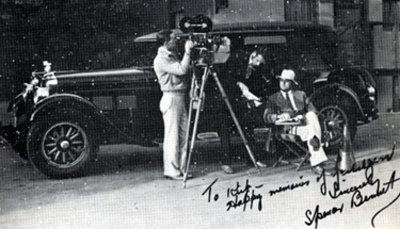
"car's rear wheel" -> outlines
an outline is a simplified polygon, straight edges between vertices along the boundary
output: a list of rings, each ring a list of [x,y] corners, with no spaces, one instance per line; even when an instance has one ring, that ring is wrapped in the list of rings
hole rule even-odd
[[[349,136],[353,141],[357,130],[356,126],[356,122],[354,117],[350,116],[346,113],[344,109],[337,105],[329,105],[320,109],[318,114],[320,122],[322,134],[329,147],[338,146],[342,142],[344,135],[344,128],[346,124],[348,126]]]
[[[33,124],[28,134],[28,142],[27,146],[28,150],[28,154],[31,161],[37,169],[52,178],[62,178],[73,177],[83,175],[84,171],[90,164],[94,155],[93,154],[94,150],[92,136],[90,129],[89,120],[81,120],[75,116],[64,118],[52,118],[49,120],[40,120]]]

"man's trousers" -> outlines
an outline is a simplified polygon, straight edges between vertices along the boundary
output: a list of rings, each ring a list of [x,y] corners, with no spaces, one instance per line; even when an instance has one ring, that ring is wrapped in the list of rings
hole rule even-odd
[[[160,110],[163,116],[164,126],[163,158],[164,166],[164,176],[180,176],[184,170],[187,156],[187,147],[186,136],[188,117],[187,118],[186,99],[186,94],[183,92],[164,92],[160,104]]]
[[[307,141],[308,148],[311,154],[310,161],[311,166],[314,166],[319,164],[327,160],[328,159],[324,151],[322,146],[320,146],[318,150],[314,150],[312,145],[311,147],[310,142],[310,140],[315,136],[317,137],[320,142],[321,142],[321,130],[318,117],[314,112],[308,112],[305,116],[305,125],[303,126],[297,126],[293,127],[290,131],[291,134],[298,135],[302,140],[303,141]]]

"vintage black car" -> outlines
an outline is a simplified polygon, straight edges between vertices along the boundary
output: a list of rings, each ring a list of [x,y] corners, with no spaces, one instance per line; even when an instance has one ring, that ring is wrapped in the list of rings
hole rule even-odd
[[[153,139],[163,135],[163,125],[159,105],[161,94],[156,77],[151,66],[134,67],[126,69],[80,72],[70,71],[51,71],[48,65],[46,71],[34,73],[31,82],[25,85],[25,90],[10,102],[9,110],[14,116],[14,124],[2,128],[2,134],[13,146],[15,150],[22,158],[29,159],[37,169],[50,177],[59,178],[81,175],[92,161],[100,145],[122,143],[150,146]],[[336,65],[336,43],[335,34],[329,26],[307,24],[270,22],[233,25],[217,25],[206,35],[211,37],[220,36],[228,37],[231,41],[230,55],[226,63],[220,64],[216,68],[222,81],[226,83],[238,76],[246,69],[249,55],[257,48],[262,48],[270,53],[273,71],[277,75],[283,68],[292,68],[296,72],[300,86],[309,95],[310,99],[318,109],[324,136],[331,146],[341,141],[344,125],[348,125],[353,139],[358,125],[367,123],[378,117],[376,108],[377,94],[375,82],[369,72],[360,67],[342,68]],[[212,124],[214,112],[220,112],[212,101],[220,94],[211,87],[206,93],[205,109],[212,110],[205,119],[208,123],[205,127],[215,128]],[[154,34],[137,38],[137,42],[155,42]],[[240,102],[240,94],[229,96],[232,103]],[[270,93],[276,92],[276,88],[269,88]],[[215,110],[207,108],[214,106]]]

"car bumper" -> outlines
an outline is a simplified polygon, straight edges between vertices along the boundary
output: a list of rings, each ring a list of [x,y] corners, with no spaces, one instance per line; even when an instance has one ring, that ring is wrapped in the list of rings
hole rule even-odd
[[[3,145],[13,146],[13,143],[17,140],[18,136],[18,132],[15,127],[11,125],[3,126],[0,120],[0,144]]]
[[[372,108],[374,109],[370,109],[368,113],[365,113],[364,117],[364,121],[361,121],[363,122],[359,124],[365,124],[370,122],[379,118],[379,110],[376,108]]]
[[[2,145],[6,144],[4,145],[10,145],[8,135],[6,132],[6,128],[4,127],[3,126],[1,120],[0,122],[0,144]]]
[[[374,112],[372,116],[371,116],[373,121],[374,120],[375,120],[379,118],[379,113],[378,115],[379,111],[378,109],[374,109]]]

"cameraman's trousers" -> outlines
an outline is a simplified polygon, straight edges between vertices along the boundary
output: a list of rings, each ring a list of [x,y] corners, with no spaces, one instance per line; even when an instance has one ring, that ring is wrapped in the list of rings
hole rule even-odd
[[[163,116],[164,126],[163,158],[164,166],[164,175],[173,177],[181,175],[185,168],[187,153],[187,146],[186,135],[188,118],[185,100],[186,100],[186,93],[181,91],[173,92],[164,92],[160,104],[160,110]]]

